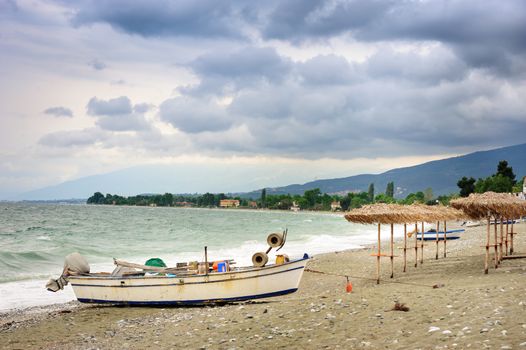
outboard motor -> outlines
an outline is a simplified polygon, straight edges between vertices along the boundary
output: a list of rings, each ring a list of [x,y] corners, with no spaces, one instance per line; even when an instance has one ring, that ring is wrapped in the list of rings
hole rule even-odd
[[[85,258],[77,252],[69,254],[65,259],[64,268],[62,274],[57,280],[51,279],[47,282],[46,287],[49,291],[56,292],[59,290],[63,290],[68,283],[67,277],[71,275],[76,275],[89,274],[90,270],[89,264]]]

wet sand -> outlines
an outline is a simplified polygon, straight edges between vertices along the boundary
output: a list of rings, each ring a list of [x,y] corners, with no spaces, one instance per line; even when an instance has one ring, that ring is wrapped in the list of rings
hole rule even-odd
[[[484,274],[485,226],[467,229],[462,235],[462,239],[448,242],[448,258],[442,258],[444,245],[440,244],[440,258],[435,261],[435,242],[427,243],[423,265],[414,268],[414,250],[408,251],[408,265],[406,274],[402,272],[402,259],[401,242],[396,243],[395,274],[391,280],[389,258],[382,258],[382,282],[377,286],[375,259],[369,255],[374,248],[319,255],[308,264],[310,269],[352,276],[353,293],[345,293],[346,281],[344,277],[305,272],[298,292],[287,296],[221,306],[170,308],[135,308],[81,305],[77,302],[29,309],[0,314],[0,347],[7,349],[94,349],[151,348],[230,349],[278,348],[329,349],[343,348],[399,349],[526,349],[526,259],[504,260],[496,271],[491,264],[488,276]],[[526,223],[515,225],[515,253],[526,254]],[[403,303],[410,309],[404,312],[391,310],[396,302]],[[382,249],[388,251],[388,242],[384,242]]]

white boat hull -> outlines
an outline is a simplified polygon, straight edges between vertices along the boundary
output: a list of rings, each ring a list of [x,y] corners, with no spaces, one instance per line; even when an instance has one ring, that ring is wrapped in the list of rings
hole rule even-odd
[[[309,259],[305,258],[278,265],[271,265],[267,267],[233,271],[222,273],[212,273],[208,275],[196,275],[180,277],[154,276],[126,277],[92,276],[72,276],[68,278],[79,301],[87,303],[105,303],[129,305],[176,305],[214,303],[240,301],[277,296],[292,293],[297,290],[305,267]]]

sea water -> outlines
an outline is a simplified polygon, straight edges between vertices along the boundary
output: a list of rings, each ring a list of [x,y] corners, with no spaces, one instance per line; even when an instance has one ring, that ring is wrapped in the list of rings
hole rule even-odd
[[[291,258],[322,253],[356,248],[372,243],[377,239],[376,226],[367,226],[348,223],[341,213],[332,214],[316,212],[287,212],[281,211],[147,207],[10,203],[0,203],[0,310],[63,302],[75,299],[70,286],[56,293],[48,292],[44,286],[49,277],[57,278],[61,273],[65,256],[72,252],[79,252],[89,261],[92,271],[112,271],[114,267],[112,257],[136,263],[144,263],[148,258],[159,257],[172,267],[178,262],[204,259],[204,246],[208,247],[208,260],[235,259],[237,266],[250,265],[253,253],[267,250],[266,238],[269,233],[288,230],[287,242],[279,254],[288,254]],[[275,249],[269,255],[270,261],[275,261]],[[397,227],[395,236],[401,236],[401,230]],[[387,230],[382,236],[388,237]]]

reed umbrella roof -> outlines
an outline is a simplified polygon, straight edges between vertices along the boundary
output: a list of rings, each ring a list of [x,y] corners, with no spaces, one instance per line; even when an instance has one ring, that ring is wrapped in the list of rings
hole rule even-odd
[[[464,219],[468,217],[463,211],[454,208],[448,207],[441,205],[431,206],[420,204],[414,204],[410,206],[416,209],[416,207],[421,214],[420,221],[430,222],[433,221],[444,221]]]
[[[463,212],[455,209],[442,206],[410,205],[390,204],[379,203],[364,206],[361,208],[352,210],[345,215],[346,219],[351,222],[366,224],[378,223],[383,224],[396,224],[411,223],[421,221],[428,222],[458,219],[465,217]]]
[[[521,200],[513,195],[505,193],[486,192],[481,194],[477,193],[472,193],[469,197],[456,199],[451,201],[451,206],[457,209],[462,209],[471,219],[479,219],[486,218],[490,216],[499,217],[505,217],[509,218],[520,217],[526,215],[526,201]]]
[[[377,204],[366,205],[360,208],[352,210],[345,215],[345,218],[350,222],[366,224],[380,223],[381,224],[400,224],[414,221],[412,215],[414,214],[404,206],[397,204],[389,204],[379,203]]]

